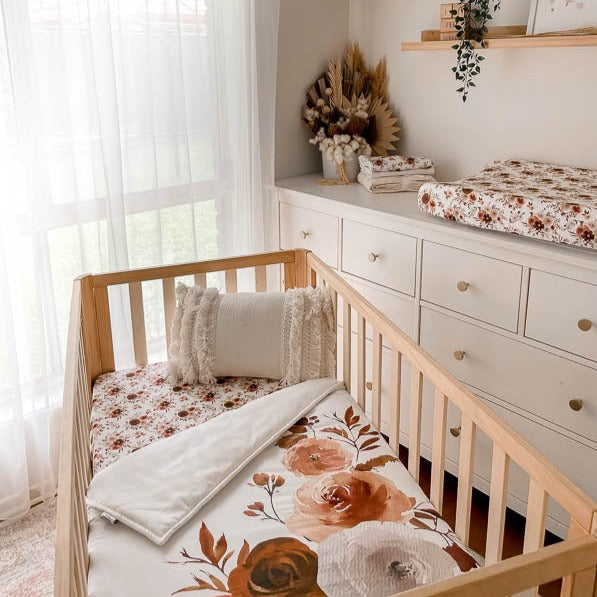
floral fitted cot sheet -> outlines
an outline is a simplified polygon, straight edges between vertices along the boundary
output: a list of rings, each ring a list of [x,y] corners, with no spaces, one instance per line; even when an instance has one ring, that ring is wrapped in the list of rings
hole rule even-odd
[[[461,544],[355,401],[343,390],[334,390],[255,457],[196,514],[164,544],[159,546],[123,524],[111,524],[90,506],[90,549],[89,597],[166,595],[195,592],[205,596],[270,597],[306,596],[315,597],[382,597],[451,577],[478,567],[478,560]],[[217,440],[231,443],[233,450],[253,449],[239,433],[231,430],[231,436]],[[292,407],[287,388],[279,408]],[[243,417],[244,406],[229,415]]]
[[[538,162],[519,160],[497,161],[483,169],[479,174],[451,183],[426,183],[419,190],[418,200],[420,208],[429,214],[476,227],[526,236],[548,241],[593,249],[597,249],[597,170],[562,166]]]

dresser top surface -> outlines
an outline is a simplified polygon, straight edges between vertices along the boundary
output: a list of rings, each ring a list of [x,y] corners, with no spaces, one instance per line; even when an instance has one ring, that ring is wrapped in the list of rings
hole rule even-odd
[[[322,177],[317,173],[276,180],[276,187],[287,190],[334,202],[340,207],[348,207],[384,215],[396,222],[429,229],[512,250],[531,253],[558,260],[569,259],[579,265],[597,270],[597,251],[558,244],[521,236],[476,228],[429,215],[419,209],[416,192],[375,194],[369,192],[361,185],[356,183],[349,186],[319,185],[316,181]]]

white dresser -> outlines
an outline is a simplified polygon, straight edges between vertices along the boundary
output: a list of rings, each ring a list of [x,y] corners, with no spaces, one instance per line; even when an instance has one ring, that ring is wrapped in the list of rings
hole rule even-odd
[[[278,181],[281,249],[306,248],[317,253],[436,358],[593,497],[597,499],[597,251],[578,249],[467,227],[426,215],[417,208],[416,193],[372,195],[359,185],[347,187],[318,186],[314,174]],[[488,440],[481,435],[477,440],[475,460],[475,486],[486,492],[489,487],[491,452]],[[528,480],[516,466],[510,466],[509,506],[525,515]],[[447,467],[456,473],[458,457],[459,413],[448,412]],[[432,441],[432,395],[428,388],[423,395],[423,455],[429,458]],[[567,522],[566,515],[551,503],[547,527],[562,536]],[[385,351],[386,384],[390,378],[389,352]],[[400,441],[408,441],[405,422]],[[407,369],[403,382],[406,390],[410,381]],[[385,400],[381,417],[389,411]],[[409,421],[405,409],[400,421]]]

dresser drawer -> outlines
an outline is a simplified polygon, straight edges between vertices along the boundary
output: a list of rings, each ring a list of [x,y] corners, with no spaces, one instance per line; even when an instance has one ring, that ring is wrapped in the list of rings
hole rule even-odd
[[[393,289],[409,295],[414,296],[417,240],[411,237],[383,229],[343,219],[342,271]]]
[[[302,248],[311,250],[328,265],[334,268],[338,268],[338,227],[339,221],[337,217],[312,210],[281,203],[280,208],[280,241],[282,249],[289,249]]]
[[[421,346],[444,365],[462,381],[597,443],[597,370],[581,365],[473,325],[460,321],[427,308],[423,308],[421,318]]]
[[[508,330],[517,332],[522,270],[521,266],[469,252],[429,242],[423,242],[423,258],[421,299],[433,303]]]
[[[544,272],[533,270],[531,274],[526,327],[526,336],[592,360],[597,361],[597,286]]]
[[[563,472],[576,484],[593,498],[597,498],[597,476],[587,473],[597,468],[597,451],[499,405],[483,400],[503,420],[541,452],[548,460]],[[480,478],[475,480],[475,485],[488,493],[491,476],[492,442],[483,432],[478,431],[475,449],[475,474]],[[509,506],[526,517],[526,505],[528,497],[529,476],[517,465],[511,462],[508,477]],[[565,536],[569,521],[569,516],[562,507],[550,499],[548,507],[547,528],[561,536]],[[447,454],[449,444],[453,441],[448,434]]]
[[[377,308],[403,331],[412,338],[414,338],[415,308],[413,300],[401,296],[384,288],[364,283],[353,277],[342,274],[349,284]],[[352,331],[356,332],[358,328],[358,320],[356,312],[352,309]],[[338,312],[343,313],[342,298],[338,296]],[[367,326],[367,337],[372,338],[370,326]]]

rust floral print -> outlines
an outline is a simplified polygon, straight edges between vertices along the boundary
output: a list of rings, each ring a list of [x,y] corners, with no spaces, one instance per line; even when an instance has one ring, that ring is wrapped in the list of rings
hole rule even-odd
[[[283,463],[286,468],[296,474],[308,476],[319,475],[326,472],[339,471],[349,467],[352,463],[352,454],[337,441],[326,439],[304,438],[299,441],[284,453]]]
[[[320,542],[330,535],[355,526],[364,521],[382,521],[405,522],[411,518],[410,511],[415,502],[396,487],[387,477],[371,472],[354,471],[335,473],[318,477],[305,483],[296,493],[294,499],[294,514],[285,520],[288,529],[296,535],[303,536],[311,541]]]
[[[220,378],[215,385],[208,387],[197,385],[193,386],[185,384],[175,385],[168,382],[168,363],[158,363],[132,369],[101,375],[94,384],[91,420],[93,470],[97,472],[123,456],[155,441],[172,435],[195,426],[216,416],[227,410],[236,409],[250,401],[280,389],[280,381],[251,378]]]
[[[476,227],[517,234],[554,242],[589,248],[597,249],[597,170],[567,167],[543,163],[519,160],[497,161],[485,168],[477,175],[452,183],[427,183],[419,189],[419,207],[429,214]]]
[[[350,398],[342,395],[328,397],[311,412],[302,417],[252,463],[247,466],[238,484],[202,514],[198,547],[196,543],[197,532],[190,531],[187,542],[180,544],[180,557],[171,561],[182,565],[191,581],[185,586],[183,576],[176,592],[202,591],[208,597],[312,596],[383,597],[462,573],[478,565],[433,507],[376,430]],[[216,541],[208,527],[223,535]]]

